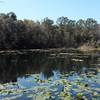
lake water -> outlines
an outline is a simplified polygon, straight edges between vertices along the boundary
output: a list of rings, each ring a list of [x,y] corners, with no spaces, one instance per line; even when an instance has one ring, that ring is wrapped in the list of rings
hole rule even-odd
[[[65,51],[55,53],[54,51],[50,52],[45,52],[35,51],[33,52],[26,53],[20,54],[12,53],[4,54],[0,54],[0,100],[50,100],[100,100],[100,52],[84,53],[77,51],[69,51],[65,52]]]

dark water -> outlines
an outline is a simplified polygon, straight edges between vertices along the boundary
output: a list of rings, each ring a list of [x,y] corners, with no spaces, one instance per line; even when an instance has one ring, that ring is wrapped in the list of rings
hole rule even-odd
[[[85,53],[79,52],[69,51],[71,52],[48,52],[37,52],[21,54],[1,54],[0,57],[0,85],[1,83],[0,90],[0,99],[9,98],[12,100],[22,100],[38,100],[39,97],[27,96],[34,93],[33,92],[36,94],[40,93],[40,92],[36,90],[35,92],[34,87],[41,86],[39,87],[47,86],[47,88],[52,89],[55,85],[50,86],[52,85],[50,84],[54,84],[55,81],[68,81],[69,87],[68,88],[68,93],[73,96],[72,100],[80,100],[80,98],[87,98],[88,100],[92,100],[92,98],[99,100],[100,96],[100,52],[89,53]],[[52,90],[49,91],[51,96],[48,100],[63,100],[63,95],[59,96],[54,93],[59,92],[59,93],[63,91],[64,87],[61,82],[58,82],[56,86],[57,89],[58,90],[53,92]],[[80,89],[79,89],[78,85],[82,87],[83,83],[86,87],[90,87],[86,90],[90,90],[88,91],[83,90],[82,93],[83,94],[77,94],[81,92],[77,90],[82,90]],[[72,83],[75,81],[77,84]],[[73,90],[73,88],[76,89],[78,89],[76,90]],[[16,92],[17,90],[19,93],[19,94]],[[43,88],[42,93],[43,91],[45,92]],[[69,88],[70,86],[71,88],[70,90]],[[7,90],[9,91],[5,91],[5,89]],[[46,99],[42,99],[40,100],[44,100]]]

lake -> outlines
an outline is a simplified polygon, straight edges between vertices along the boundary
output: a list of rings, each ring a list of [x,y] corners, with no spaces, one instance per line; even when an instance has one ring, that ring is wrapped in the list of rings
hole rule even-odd
[[[53,51],[49,52],[43,51],[37,51],[25,53],[25,52],[20,54],[12,53],[1,53],[0,56],[0,100],[100,100],[100,52],[90,52],[92,53],[87,52],[83,52],[71,50],[65,51],[56,51],[58,52]]]

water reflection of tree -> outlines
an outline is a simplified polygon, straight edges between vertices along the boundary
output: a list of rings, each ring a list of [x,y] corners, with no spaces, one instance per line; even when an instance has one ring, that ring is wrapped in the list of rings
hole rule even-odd
[[[36,53],[20,55],[0,55],[0,80],[1,84],[3,82],[8,82],[13,81],[14,83],[17,79],[17,77],[22,77],[26,75],[27,74],[33,74],[43,72],[46,77],[49,77],[53,75],[53,70],[58,70],[62,73],[64,73],[72,71],[72,70],[77,71],[81,70],[81,68],[85,66],[86,67],[90,67],[91,65],[91,63],[96,63],[96,57],[92,55],[87,56],[87,58],[83,58],[83,62],[78,61],[76,62],[72,60],[73,56],[67,56],[62,58],[60,57],[56,58],[58,57],[51,58],[47,56],[47,53],[37,53],[39,52]]]

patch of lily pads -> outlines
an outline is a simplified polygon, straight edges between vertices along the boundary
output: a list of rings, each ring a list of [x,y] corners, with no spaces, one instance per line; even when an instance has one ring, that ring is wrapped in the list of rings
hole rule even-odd
[[[44,74],[37,74],[29,75],[28,77],[18,78],[17,82],[12,82],[4,84],[0,84],[0,100],[34,100],[100,100],[100,69],[98,69],[98,73],[96,74],[95,74],[91,72],[78,74],[79,73],[73,72],[68,74],[68,73],[61,74],[61,73],[57,71],[53,71],[54,74],[55,75],[49,78],[45,78],[43,75],[42,77],[40,76]]]

